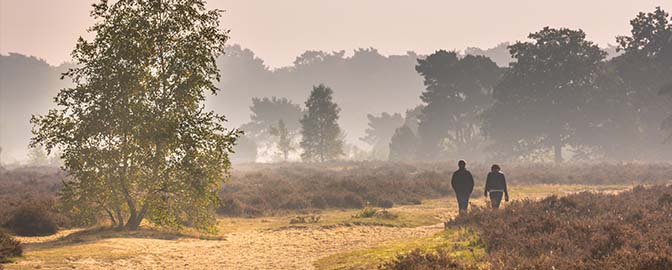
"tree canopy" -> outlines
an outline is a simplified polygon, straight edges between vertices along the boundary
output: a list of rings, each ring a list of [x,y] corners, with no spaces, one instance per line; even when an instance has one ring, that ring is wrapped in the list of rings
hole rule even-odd
[[[584,31],[563,28],[559,29],[545,27],[541,31],[528,35],[530,41],[516,43],[508,47],[515,61],[495,88],[493,95],[495,102],[485,115],[484,131],[486,135],[495,141],[495,151],[511,156],[530,155],[543,155],[547,150],[552,150],[555,162],[563,161],[562,152],[564,147],[575,142],[575,132],[581,122],[589,90],[595,86],[599,65],[607,55],[595,44],[586,40]]]
[[[216,93],[219,74],[215,59],[223,53],[228,36],[219,26],[221,10],[207,10],[203,0],[122,0],[111,3],[103,0],[93,5],[91,13],[96,22],[90,29],[96,36],[90,41],[80,38],[72,55],[77,65],[63,75],[73,81],[74,87],[62,89],[55,99],[58,106],[47,114],[33,117],[34,131],[33,146],[44,145],[48,150],[61,149],[65,170],[73,177],[65,185],[62,195],[64,205],[74,212],[94,217],[103,214],[120,227],[136,229],[145,218],[160,226],[174,227],[191,226],[203,230],[214,229],[214,209],[218,204],[217,190],[227,178],[230,166],[229,156],[239,132],[224,128],[225,117],[204,110],[205,93]]]
[[[454,52],[440,50],[424,59],[419,60],[415,70],[424,77],[425,90],[420,98],[426,104],[422,109],[418,130],[421,158],[428,159],[435,159],[448,154],[453,158],[474,157],[477,148],[481,143],[479,114],[488,107],[491,102],[491,94],[492,88],[500,77],[499,67],[487,57],[467,55],[461,58]]]

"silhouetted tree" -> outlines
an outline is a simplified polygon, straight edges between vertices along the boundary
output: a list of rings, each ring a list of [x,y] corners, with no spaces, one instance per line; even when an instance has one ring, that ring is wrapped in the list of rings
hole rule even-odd
[[[424,107],[423,105],[418,105],[412,109],[406,110],[406,112],[404,118],[404,123],[403,125],[408,127],[412,130],[414,134],[417,134],[421,115]]]
[[[423,159],[437,159],[449,151],[457,157],[473,157],[482,142],[482,138],[479,133],[480,123],[478,116],[491,102],[491,89],[500,77],[499,67],[487,57],[468,55],[460,59],[456,53],[441,50],[417,62],[416,71],[423,76],[426,89],[422,94],[421,99],[426,105],[422,109],[418,130],[421,146],[420,152]]]
[[[366,129],[366,136],[359,139],[374,147],[373,148],[373,157],[380,159],[386,159],[389,155],[389,148],[390,140],[396,129],[404,123],[404,118],[398,113],[393,114],[385,113],[381,113],[381,115],[377,116],[370,114],[366,115],[369,121],[369,128]]]
[[[555,162],[561,162],[563,158],[562,153],[563,147],[573,143],[578,119],[584,116],[582,111],[585,107],[589,89],[594,87],[600,62],[607,56],[595,43],[585,40],[585,32],[563,28],[555,29],[546,27],[540,31],[529,35],[530,41],[517,43],[509,47],[512,55],[515,60],[503,78],[494,89],[495,104],[485,115],[484,130],[487,136],[495,141],[495,149],[501,153],[516,156],[543,154],[551,148]]]
[[[628,100],[636,109],[636,120],[638,132],[638,136],[631,138],[629,143],[637,145],[644,158],[670,158],[670,148],[661,146],[661,142],[667,138],[667,134],[660,129],[660,124],[668,114],[672,113],[672,108],[667,99],[661,98],[658,94],[660,90],[672,77],[672,23],[669,18],[669,14],[659,7],[649,13],[639,13],[631,22],[631,36],[617,36],[618,50],[625,52],[612,60],[618,73],[622,79],[628,94]]]
[[[389,160],[393,161],[406,160],[411,160],[415,159],[417,152],[418,139],[412,130],[407,126],[405,125],[401,127],[396,129],[391,139],[389,146]]]
[[[113,223],[131,229],[137,229],[143,220],[147,219],[157,225],[172,227],[192,226],[204,230],[212,230],[215,223],[214,208],[218,203],[217,190],[227,178],[230,167],[229,156],[239,131],[224,128],[225,117],[204,110],[205,92],[216,93],[219,74],[215,59],[222,54],[228,35],[219,26],[220,10],[207,10],[203,0],[157,0],[141,1],[133,0],[115,1],[112,5],[103,0],[93,5],[92,17],[97,21],[90,30],[96,34],[92,42],[80,38],[72,55],[78,65],[63,75],[72,79],[76,87],[61,90],[55,100],[60,108],[51,110],[46,115],[34,117],[35,133],[31,146],[45,145],[48,151],[57,147],[61,149],[65,168],[72,179],[65,183],[62,200],[79,212],[78,208],[92,208],[101,214],[107,213]]]
[[[271,135],[277,137],[277,147],[285,162],[288,160],[289,153],[294,150],[293,143],[293,136],[287,128],[283,120],[279,120],[277,126],[273,126],[270,131]]]
[[[265,98],[253,98],[252,101],[253,105],[250,107],[251,113],[251,122],[241,127],[247,135],[257,139],[258,140],[267,140],[270,134],[269,135],[270,128],[282,120],[285,124],[289,132],[299,131],[300,125],[299,121],[303,113],[301,107],[286,98],[271,97],[271,98],[263,97]]]
[[[300,122],[302,126],[302,140],[300,145],[303,150],[301,156],[304,161],[316,161],[323,162],[336,159],[343,154],[343,141],[341,137],[341,130],[337,122],[338,121],[340,109],[337,104],[333,102],[332,97],[333,92],[331,88],[321,85],[314,87],[306,103],[307,112],[303,117]]]

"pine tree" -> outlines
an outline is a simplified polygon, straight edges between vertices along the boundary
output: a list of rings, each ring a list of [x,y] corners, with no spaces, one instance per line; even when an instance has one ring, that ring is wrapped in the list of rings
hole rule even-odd
[[[313,89],[309,98],[306,102],[307,112],[300,121],[302,126],[302,140],[300,144],[303,150],[301,156],[304,161],[314,161],[323,162],[336,159],[343,154],[343,141],[341,138],[341,130],[337,122],[339,115],[340,109],[337,104],[333,102],[332,98],[333,90],[321,84]]]

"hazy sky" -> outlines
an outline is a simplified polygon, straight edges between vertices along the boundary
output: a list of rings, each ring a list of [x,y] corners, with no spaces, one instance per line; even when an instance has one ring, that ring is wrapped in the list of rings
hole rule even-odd
[[[521,40],[530,32],[539,30],[542,26],[581,28],[587,32],[589,38],[604,46],[613,42],[616,35],[628,33],[629,27],[628,22],[639,11],[651,11],[656,5],[672,12],[672,0],[484,0],[338,0],[209,0],[209,6],[227,10],[222,25],[231,30],[232,42],[251,49],[273,67],[290,65],[296,56],[306,50],[349,50],[361,47],[374,47],[384,54],[403,54],[410,49],[423,54],[440,48],[461,50],[468,46],[487,48],[503,41]],[[93,23],[88,16],[92,0],[0,0],[0,53],[17,52],[41,57],[54,65],[69,60],[69,54],[77,37],[85,34],[85,29]]]

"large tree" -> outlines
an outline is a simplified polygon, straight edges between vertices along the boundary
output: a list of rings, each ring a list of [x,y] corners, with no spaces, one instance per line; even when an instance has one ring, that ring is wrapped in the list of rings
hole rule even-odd
[[[422,108],[418,130],[421,143],[420,153],[424,159],[435,159],[449,155],[454,158],[473,157],[481,143],[479,114],[491,104],[491,96],[492,88],[500,77],[499,67],[487,57],[467,55],[461,59],[455,52],[440,50],[424,59],[419,60],[415,70],[424,77],[425,90],[422,94],[421,99],[426,105]]]
[[[638,145],[639,149],[643,154],[641,158],[654,159],[663,158],[670,159],[670,148],[661,144],[668,135],[660,129],[660,124],[672,111],[672,107],[667,99],[661,98],[658,94],[663,86],[671,82],[672,74],[672,20],[667,12],[658,7],[653,12],[645,13],[641,12],[635,18],[630,21],[631,29],[630,35],[617,37],[618,49],[624,53],[612,60],[618,74],[622,80],[628,93],[628,102],[636,109],[635,118],[638,132],[637,136],[630,138],[629,143]]]
[[[343,143],[341,131],[338,122],[340,109],[337,104],[332,101],[333,90],[321,84],[319,86],[315,86],[305,104],[307,111],[301,120],[302,130],[302,140],[300,145],[303,150],[301,156],[304,161],[317,161],[322,162],[334,160],[343,155]]]
[[[389,155],[389,147],[390,141],[396,129],[403,125],[404,119],[399,113],[391,114],[383,112],[378,116],[370,114],[366,115],[369,121],[369,127],[365,130],[366,136],[359,139],[372,146],[373,157],[377,159],[386,159]]]
[[[585,115],[582,111],[585,107],[588,94],[595,84],[600,63],[607,55],[597,45],[585,39],[585,34],[582,30],[556,29],[547,27],[528,36],[531,41],[514,43],[509,49],[515,61],[494,90],[495,103],[485,115],[484,130],[487,136],[495,141],[495,150],[510,157],[544,155],[551,149],[555,162],[563,161],[563,148],[573,143],[577,126]]]
[[[70,206],[75,213],[104,214],[117,226],[136,230],[144,219],[160,226],[174,227],[190,226],[205,230],[214,228],[214,209],[218,204],[217,190],[227,178],[230,166],[229,155],[239,132],[224,128],[225,117],[204,110],[205,93],[217,93],[216,81],[220,78],[215,59],[224,52],[224,45],[229,36],[219,26],[221,10],[207,10],[203,0],[121,0],[110,3],[103,0],[93,5],[92,17],[97,21],[91,29],[95,36],[91,41],[80,38],[72,54],[77,66],[63,75],[72,79],[75,86],[61,90],[55,100],[59,108],[50,110],[48,114],[34,117],[34,146],[44,145],[49,151],[57,147],[61,150],[65,169],[71,177],[66,183],[62,195],[64,205]]]

